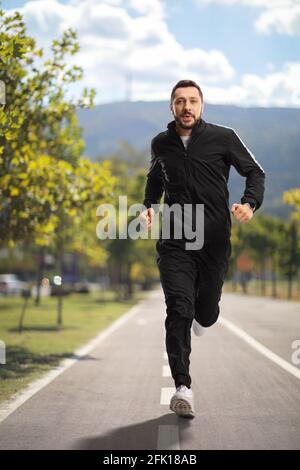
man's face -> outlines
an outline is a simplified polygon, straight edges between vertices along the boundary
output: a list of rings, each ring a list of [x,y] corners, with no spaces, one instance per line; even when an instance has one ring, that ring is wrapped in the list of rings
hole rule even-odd
[[[199,118],[200,118],[202,110],[202,104],[198,89],[192,86],[188,87],[176,88],[174,96],[171,106],[171,110],[174,116],[176,122],[181,128],[186,129],[192,129]]]

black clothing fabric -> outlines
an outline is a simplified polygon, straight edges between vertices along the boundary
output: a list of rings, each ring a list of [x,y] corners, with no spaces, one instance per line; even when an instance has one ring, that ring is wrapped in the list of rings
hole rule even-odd
[[[192,380],[189,371],[191,347],[191,325],[194,317],[204,327],[209,327],[217,321],[220,311],[219,304],[223,284],[227,270],[227,263],[212,263],[205,251],[191,251],[175,249],[165,255],[157,256],[157,264],[159,269],[161,282],[165,297],[166,309],[165,329],[166,333],[165,341],[171,373],[177,388],[182,383],[190,388]]]
[[[164,203],[168,206],[177,203],[181,205],[186,204],[204,204],[204,244],[214,244],[220,240],[220,234],[230,238],[231,226],[231,218],[229,206],[229,194],[227,186],[231,164],[235,167],[239,174],[246,177],[246,185],[241,203],[255,204],[257,212],[263,201],[265,172],[232,128],[209,123],[200,118],[193,128],[190,140],[186,150],[176,128],[175,120],[168,123],[167,130],[160,133],[151,140],[151,162],[145,190],[145,196],[143,204],[148,208],[153,205],[158,205],[164,191]],[[174,238],[171,231],[172,241],[165,239],[159,243],[163,244],[174,245]],[[183,247],[184,236],[180,242],[177,238],[175,245]],[[158,212],[158,207],[154,206],[154,211]]]
[[[175,120],[169,123],[166,131],[160,133],[151,140],[151,162],[146,184],[144,204],[147,208],[152,206],[157,213],[160,200],[164,191],[164,202],[167,206],[191,204],[192,208],[191,225],[195,226],[195,204],[204,204],[204,243],[201,249],[186,249],[186,239],[184,235],[179,239],[174,236],[174,220],[171,220],[171,238],[162,238],[162,232],[156,244],[157,254],[157,262],[166,305],[166,347],[171,371],[176,387],[182,384],[191,387],[191,378],[189,372],[191,345],[191,325],[194,317],[203,327],[209,327],[217,321],[220,311],[219,304],[223,285],[228,269],[231,252],[231,218],[229,206],[229,194],[227,186],[231,164],[235,167],[240,174],[246,178],[246,184],[241,203],[249,203],[258,210],[263,201],[264,192],[265,172],[232,128],[205,122],[202,118],[194,125],[186,150],[175,126]]]

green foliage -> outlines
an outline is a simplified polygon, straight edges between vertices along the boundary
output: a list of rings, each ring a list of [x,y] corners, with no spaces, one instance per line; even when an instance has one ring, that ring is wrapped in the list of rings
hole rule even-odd
[[[298,222],[299,224],[300,220],[300,188],[295,188],[288,191],[286,191],[283,195],[283,201],[287,204],[294,206],[294,211],[292,214],[292,219]]]
[[[66,97],[69,86],[82,78],[84,70],[76,65],[68,66],[68,56],[74,56],[79,50],[76,33],[70,29],[64,32],[60,39],[55,39],[52,44],[52,57],[43,63],[43,50],[37,48],[34,40],[28,36],[21,15],[17,12],[10,16],[0,9],[0,78],[6,85],[6,102],[0,109],[0,228],[2,245],[12,246],[20,240],[48,246],[52,245],[74,232],[73,224],[78,225],[82,214],[93,214],[97,205],[112,194],[115,179],[110,175],[110,162],[94,163],[81,157],[85,147],[77,121],[76,112],[78,106],[92,107],[95,90],[84,89],[81,97],[75,101]]]

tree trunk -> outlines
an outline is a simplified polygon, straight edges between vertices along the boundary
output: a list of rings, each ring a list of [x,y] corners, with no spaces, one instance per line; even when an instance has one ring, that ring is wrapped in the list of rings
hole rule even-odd
[[[260,274],[261,282],[261,294],[264,295],[265,295],[266,291],[265,272],[265,261],[263,260],[261,264]]]
[[[28,296],[24,296],[24,301],[21,314],[19,321],[19,333],[22,333],[23,329],[24,320],[27,307],[28,303],[29,295]]]
[[[130,299],[132,298],[133,292],[133,285],[131,277],[131,263],[128,263],[127,266],[127,277],[126,281],[127,287],[127,298]]]
[[[36,284],[36,291],[35,304],[36,306],[40,305],[40,301],[41,283],[42,278],[43,280],[44,272],[44,252],[45,250],[43,246],[40,250],[39,256],[37,273]]]
[[[273,256],[271,257],[272,269],[272,297],[277,297],[277,284],[276,267],[276,263],[275,256]]]
[[[292,297],[292,291],[293,281],[293,277],[290,272],[288,276],[288,299],[291,299]]]
[[[242,289],[244,294],[247,294],[247,283],[246,274],[247,273],[243,272],[241,274],[241,279]]]
[[[64,281],[63,276],[63,268],[64,248],[63,243],[61,243],[61,246],[59,252],[58,264],[59,268],[58,271],[61,277],[61,284],[59,287],[58,292],[57,313],[57,326],[61,328],[63,321],[63,301],[64,289],[63,285]]]
[[[58,327],[61,327],[62,325],[62,320],[63,302],[63,292],[62,290],[63,288],[61,284],[60,288],[60,292],[58,296],[57,314],[57,323]]]

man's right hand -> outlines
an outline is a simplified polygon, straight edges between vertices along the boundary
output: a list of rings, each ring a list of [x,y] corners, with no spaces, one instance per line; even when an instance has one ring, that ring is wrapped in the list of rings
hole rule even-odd
[[[155,213],[153,208],[149,208],[140,213],[140,217],[139,215],[140,222],[145,228],[150,229],[152,226],[154,218]]]

